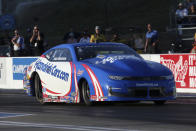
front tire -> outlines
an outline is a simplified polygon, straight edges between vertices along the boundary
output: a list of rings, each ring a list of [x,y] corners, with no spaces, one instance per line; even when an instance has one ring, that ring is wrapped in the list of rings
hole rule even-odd
[[[43,94],[42,89],[41,81],[38,75],[36,73],[34,81],[35,89],[35,93],[36,99],[39,103],[44,104],[43,98]]]
[[[87,81],[83,81],[82,86],[82,95],[84,103],[88,106],[92,105],[92,102],[90,100],[90,89]]]

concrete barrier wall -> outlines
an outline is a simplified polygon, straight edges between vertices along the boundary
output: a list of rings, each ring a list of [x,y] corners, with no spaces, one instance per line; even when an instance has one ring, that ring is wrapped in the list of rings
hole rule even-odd
[[[23,87],[23,82],[24,68],[28,66],[34,61],[38,58],[34,57],[4,57],[0,57],[0,88],[3,89],[22,89]]]
[[[174,75],[176,83],[177,91],[179,93],[196,93],[196,54],[147,54],[143,54],[141,55],[144,59],[157,62],[162,64],[166,66],[171,69]],[[22,89],[23,87],[23,76],[24,68],[37,59],[37,57],[6,57],[8,58],[1,57],[0,60],[0,88],[3,89]]]

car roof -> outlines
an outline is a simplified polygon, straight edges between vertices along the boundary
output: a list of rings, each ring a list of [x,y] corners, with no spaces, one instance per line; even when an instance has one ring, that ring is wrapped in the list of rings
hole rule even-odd
[[[71,48],[79,46],[91,46],[104,45],[109,45],[107,44],[112,45],[126,45],[121,43],[107,42],[102,42],[100,43],[79,43],[65,44],[61,44],[54,47],[51,49],[62,48]]]

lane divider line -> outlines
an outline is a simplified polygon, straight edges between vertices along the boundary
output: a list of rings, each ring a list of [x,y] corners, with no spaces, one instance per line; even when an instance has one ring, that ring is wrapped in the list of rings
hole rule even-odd
[[[2,118],[6,118],[17,117],[30,116],[34,114],[29,114],[15,113],[1,112],[0,113],[0,120]]]
[[[5,126],[9,125],[10,126],[14,126],[19,127],[17,126],[26,127],[30,127],[45,128],[53,128],[64,129],[68,130],[67,129],[76,130],[89,131],[93,131],[91,130],[96,131],[142,131],[140,130],[131,130],[127,129],[111,128],[98,127],[84,126],[70,125],[66,125],[50,124],[45,124],[29,123],[22,122],[6,121],[0,121],[0,125],[5,125]]]

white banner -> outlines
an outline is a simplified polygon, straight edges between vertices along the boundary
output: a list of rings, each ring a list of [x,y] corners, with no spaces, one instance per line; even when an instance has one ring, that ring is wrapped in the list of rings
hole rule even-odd
[[[7,75],[6,70],[7,72],[6,67],[6,60],[4,59],[0,59],[0,87],[2,85],[6,85],[6,81],[7,83],[6,78],[6,73]]]

